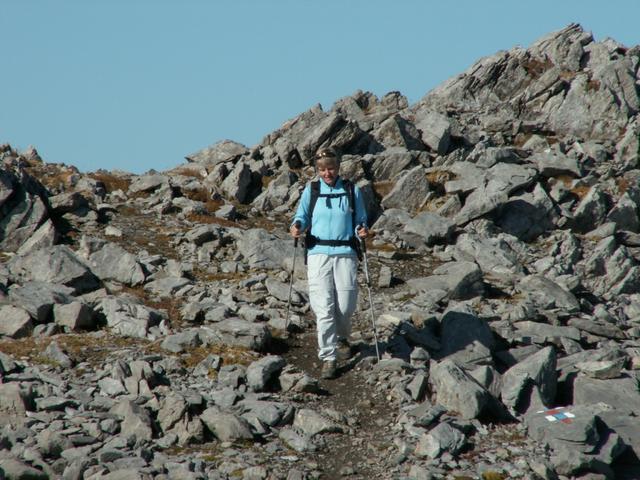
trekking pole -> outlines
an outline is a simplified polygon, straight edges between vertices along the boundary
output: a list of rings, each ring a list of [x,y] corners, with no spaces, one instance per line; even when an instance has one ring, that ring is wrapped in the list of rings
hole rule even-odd
[[[285,321],[285,326],[284,328],[285,334],[288,330],[288,325],[290,313],[291,301],[292,292],[295,269],[295,266],[297,254],[298,238],[294,238],[294,252],[291,273],[290,278],[290,282],[288,296],[287,311]],[[295,225],[299,228],[300,226],[300,222],[296,222]]]
[[[370,277],[368,267],[368,262],[366,250],[366,244],[363,238],[358,236],[361,246],[363,254],[363,258],[365,277],[369,300],[371,321],[373,330],[375,344],[376,354],[378,362],[381,360],[380,356],[378,344],[377,331],[375,321],[372,298],[370,284]]]

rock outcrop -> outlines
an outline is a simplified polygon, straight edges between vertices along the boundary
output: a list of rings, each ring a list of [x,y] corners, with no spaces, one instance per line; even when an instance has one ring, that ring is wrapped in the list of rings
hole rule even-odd
[[[325,110],[319,105],[289,121],[252,148],[227,140],[187,156],[188,162],[169,171],[134,175],[123,172],[80,173],[71,166],[45,164],[33,147],[23,152],[0,145],[0,434],[0,470],[9,478],[188,478],[305,479],[344,476],[355,478],[638,478],[640,394],[640,46],[629,48],[610,39],[599,41],[575,24],[525,47],[498,52],[432,90],[413,106],[397,91],[381,97],[359,91]],[[313,334],[303,264],[285,229],[305,184],[314,176],[311,160],[318,149],[328,145],[342,152],[341,172],[361,187],[375,234],[367,250],[374,277],[373,302],[382,360],[377,363],[366,295],[353,323],[358,355],[345,366],[342,381],[318,382],[313,350],[300,357],[293,347]],[[347,400],[340,410],[321,394],[328,391]],[[320,460],[327,450],[336,461]]]

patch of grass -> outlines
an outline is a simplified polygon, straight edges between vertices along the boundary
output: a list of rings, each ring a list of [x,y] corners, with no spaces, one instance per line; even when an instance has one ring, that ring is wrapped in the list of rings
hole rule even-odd
[[[194,276],[197,280],[205,282],[214,282],[227,280],[232,281],[237,281],[245,279],[248,275],[247,272],[218,272],[214,273],[205,271],[201,269],[195,269]]]
[[[213,215],[209,215],[194,213],[190,213],[185,216],[188,220],[194,223],[205,224],[214,224],[219,225],[225,227],[237,227],[239,226],[236,222],[222,218]]]
[[[185,300],[174,296],[155,300],[150,299],[148,293],[140,286],[135,287],[123,286],[122,292],[133,296],[143,301],[145,305],[151,308],[164,311],[166,312],[171,325],[174,327],[182,325],[182,317],[180,311]]]
[[[621,195],[623,194],[630,188],[631,184],[627,178],[622,177],[618,177],[616,180],[617,186],[619,191]]]
[[[208,462],[216,462],[221,458],[222,452],[220,445],[217,443],[207,443],[196,446],[174,446],[170,447],[163,452],[169,456],[196,456],[201,459]]]
[[[264,174],[261,178],[261,184],[263,189],[266,189],[271,182],[274,178],[273,176],[265,175]]]
[[[574,194],[579,200],[581,200],[588,194],[592,187],[584,185],[580,185],[570,189],[570,192]]]
[[[111,355],[122,350],[134,350],[144,355],[157,354],[177,357],[186,368],[193,368],[211,354],[222,356],[223,364],[233,364],[248,365],[260,357],[259,353],[250,350],[246,348],[226,345],[215,345],[195,347],[179,354],[163,350],[160,345],[161,340],[154,341],[138,338],[117,336],[108,333],[97,335],[85,333],[86,334],[61,334],[45,338],[4,339],[0,341],[0,351],[20,361],[24,361],[36,365],[61,366],[56,362],[43,356],[42,353],[53,341],[57,342],[61,349],[73,360],[78,363],[85,362],[96,368],[101,367]],[[81,374],[83,370],[76,372]]]
[[[587,83],[586,90],[588,92],[596,91],[600,90],[601,83],[597,80],[590,79]]]
[[[33,364],[57,366],[49,359],[42,356],[42,352],[48,347],[51,342],[56,341],[62,350],[72,359],[79,362],[87,362],[92,365],[100,365],[105,361],[109,354],[116,350],[130,348],[151,353],[155,348],[149,340],[118,336],[107,334],[103,335],[81,334],[62,334],[44,338],[36,338],[30,337],[19,339],[4,339],[0,341],[0,351],[17,359],[27,361]]]
[[[502,473],[494,471],[487,471],[482,473],[482,480],[506,480],[507,477]]]
[[[103,183],[105,187],[106,192],[110,193],[117,190],[122,190],[123,192],[127,192],[131,184],[131,179],[105,172],[96,172],[89,174],[89,177],[99,181]]]
[[[433,190],[439,195],[445,195],[445,183],[452,180],[456,179],[457,177],[454,173],[444,170],[438,170],[427,173],[427,179],[432,190]]]
[[[223,364],[231,364],[248,365],[259,358],[259,354],[243,347],[237,347],[226,345],[210,345],[191,348],[185,353],[181,355],[180,360],[185,367],[192,368],[196,366],[210,355],[218,355],[223,358]]]
[[[586,196],[591,189],[591,186],[584,185],[572,186],[575,178],[568,175],[564,174],[553,177],[562,182],[569,190],[573,194],[580,200]]]
[[[191,167],[181,167],[183,168],[178,168],[174,169],[174,173],[187,177],[191,177],[200,179],[203,178],[203,172],[195,168]]]
[[[40,175],[38,179],[43,185],[49,189],[57,190],[60,185],[69,185],[69,178],[76,172],[70,171],[58,171],[51,174]]]
[[[553,64],[549,58],[540,59],[536,58],[530,58],[525,62],[521,65],[527,72],[531,76],[534,78],[538,78],[548,70],[553,67]]]
[[[183,192],[184,196],[190,200],[197,201],[203,203],[207,212],[212,213],[214,212],[224,205],[223,199],[213,199],[210,192],[207,188],[203,187],[198,189],[192,190],[187,190]]]
[[[560,78],[566,81],[571,81],[577,76],[577,72],[565,70],[564,70],[559,73]]]
[[[390,193],[394,186],[396,182],[389,180],[383,181],[374,182],[372,186],[373,190],[374,190],[375,194],[381,198],[383,198]]]

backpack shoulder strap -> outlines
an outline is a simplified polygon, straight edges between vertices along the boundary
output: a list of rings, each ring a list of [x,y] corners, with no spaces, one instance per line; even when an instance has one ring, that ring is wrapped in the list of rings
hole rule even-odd
[[[355,197],[355,188],[353,182],[347,179],[343,179],[343,184],[347,194],[349,205],[351,211],[352,217],[352,229],[355,229],[356,225]]]
[[[309,207],[309,220],[311,221],[316,203],[320,193],[320,182],[321,181],[317,180],[310,183],[310,191],[311,193]]]
[[[310,185],[311,192],[309,208],[309,216],[312,217],[314,209],[320,194],[320,182],[316,180],[311,182]]]

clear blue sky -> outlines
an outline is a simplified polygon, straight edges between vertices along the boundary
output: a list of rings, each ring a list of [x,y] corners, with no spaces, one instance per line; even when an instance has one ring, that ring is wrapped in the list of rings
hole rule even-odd
[[[413,104],[436,85],[467,68],[478,58],[519,45],[526,47],[545,34],[577,21],[599,41],[609,36],[630,47],[640,43],[640,0],[540,0],[533,2],[506,0],[386,0],[171,0],[0,0],[0,143],[10,142],[18,150],[33,144],[47,162],[71,164],[85,172],[105,168],[141,173],[150,169],[165,170],[183,163],[184,156],[225,138],[252,146],[291,118],[318,103],[328,110],[334,101],[359,89],[371,91],[379,96],[397,89]]]

